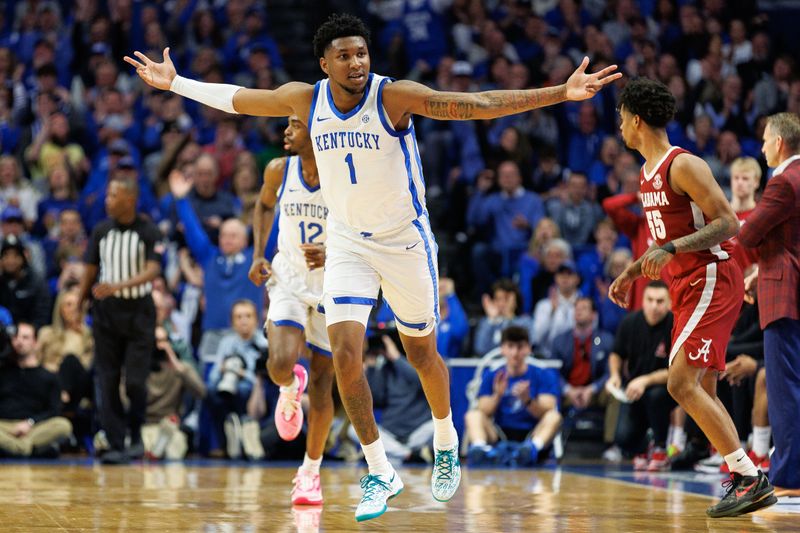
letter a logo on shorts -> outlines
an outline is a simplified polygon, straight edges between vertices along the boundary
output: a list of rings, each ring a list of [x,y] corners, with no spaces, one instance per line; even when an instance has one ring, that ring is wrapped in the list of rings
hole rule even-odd
[[[703,356],[703,362],[708,362],[708,358],[710,351],[710,346],[712,342],[712,339],[701,339],[703,343],[702,348],[698,352],[697,357]]]

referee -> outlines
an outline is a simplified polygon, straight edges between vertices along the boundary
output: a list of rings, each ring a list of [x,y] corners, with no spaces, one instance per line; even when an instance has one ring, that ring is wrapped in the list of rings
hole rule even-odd
[[[94,228],[85,258],[86,270],[81,285],[81,304],[88,298],[90,289],[95,301],[92,311],[96,377],[99,393],[99,413],[101,426],[105,430],[110,447],[100,458],[104,464],[123,464],[129,462],[130,458],[142,455],[141,430],[146,408],[146,381],[149,371],[151,354],[154,348],[155,310],[151,294],[151,281],[160,274],[160,256],[155,249],[160,237],[158,229],[151,221],[137,214],[138,185],[135,178],[110,180],[104,205],[109,218],[101,222]],[[123,369],[130,412],[126,415],[120,397],[120,382]],[[130,428],[130,450],[125,448],[126,431]]]

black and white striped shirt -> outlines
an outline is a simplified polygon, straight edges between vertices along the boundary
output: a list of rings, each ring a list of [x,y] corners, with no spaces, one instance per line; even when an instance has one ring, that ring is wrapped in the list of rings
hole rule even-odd
[[[86,262],[99,266],[98,283],[118,283],[129,279],[145,271],[146,261],[160,261],[160,254],[155,250],[160,237],[159,229],[149,220],[139,215],[131,225],[122,225],[110,219],[104,220],[95,227],[86,254]],[[148,282],[143,284],[117,291],[113,296],[125,299],[136,299],[150,295],[153,285]]]

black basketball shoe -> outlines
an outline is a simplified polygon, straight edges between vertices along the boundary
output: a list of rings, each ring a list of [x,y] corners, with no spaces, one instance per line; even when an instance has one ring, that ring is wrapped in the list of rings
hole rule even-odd
[[[764,473],[759,469],[757,476],[744,476],[738,473],[732,473],[730,479],[723,482],[723,486],[729,490],[722,499],[715,505],[707,509],[707,515],[713,518],[737,516],[755,511],[772,505],[778,502],[773,487]]]

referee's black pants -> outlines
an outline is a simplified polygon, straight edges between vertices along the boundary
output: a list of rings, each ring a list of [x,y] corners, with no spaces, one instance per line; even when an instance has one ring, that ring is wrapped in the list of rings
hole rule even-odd
[[[144,420],[147,400],[146,383],[150,368],[150,361],[155,345],[154,333],[156,322],[156,315],[152,297],[148,296],[136,299],[108,298],[95,303],[93,311],[93,333],[95,344],[95,363],[97,387],[99,392],[98,407],[101,426],[105,430],[111,449],[123,451],[127,430],[130,426],[132,439],[140,439],[140,430]],[[124,368],[126,391],[129,402],[127,418],[120,397],[120,380]]]

